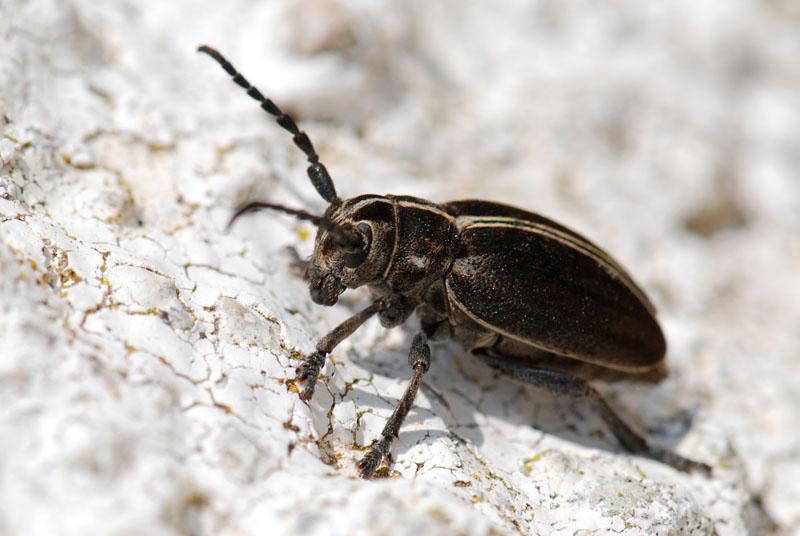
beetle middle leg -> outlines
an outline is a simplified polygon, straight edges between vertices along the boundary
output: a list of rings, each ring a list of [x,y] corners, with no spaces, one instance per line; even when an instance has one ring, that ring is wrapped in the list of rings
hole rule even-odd
[[[367,454],[357,464],[363,478],[370,478],[381,463],[389,454],[390,447],[393,441],[398,437],[399,429],[406,418],[415,400],[422,377],[430,365],[431,354],[425,333],[421,331],[415,335],[409,350],[409,365],[413,371],[411,380],[397,406],[381,432],[381,439],[377,441]]]
[[[685,472],[698,471],[709,475],[711,471],[710,466],[680,456],[671,451],[649,444],[647,440],[625,423],[600,394],[584,379],[560,372],[525,365],[484,352],[475,352],[485,363],[503,374],[555,394],[566,395],[575,398],[588,398],[599,412],[602,418],[622,446],[631,453],[651,458]]]

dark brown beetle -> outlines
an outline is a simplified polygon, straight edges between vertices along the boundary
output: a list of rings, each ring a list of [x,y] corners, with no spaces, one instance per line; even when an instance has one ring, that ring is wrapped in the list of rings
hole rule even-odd
[[[428,339],[451,337],[498,372],[554,393],[590,399],[623,447],[633,453],[653,458],[683,471],[710,471],[710,467],[652,445],[627,425],[587,381],[591,379],[657,381],[664,377],[665,340],[648,297],[613,258],[582,236],[542,216],[499,203],[471,200],[437,204],[411,196],[364,195],[342,201],[337,195],[333,182],[306,134],[269,99],[261,95],[218,51],[203,45],[198,50],[209,55],[292,136],[295,143],[309,158],[308,176],[318,193],[329,205],[323,216],[266,202],[250,202],[235,213],[230,223],[247,211],[265,208],[281,211],[314,223],[318,228],[313,255],[306,271],[313,301],[332,306],[345,289],[367,286],[376,300],[324,336],[298,369],[298,379],[307,382],[300,398],[310,401],[320,369],[331,351],[374,314],[385,328],[401,325],[415,310],[422,326],[410,347],[409,364],[413,371],[411,382],[382,432],[382,437],[358,463],[362,477],[370,477],[389,454],[390,447],[413,403],[422,377],[431,363]]]

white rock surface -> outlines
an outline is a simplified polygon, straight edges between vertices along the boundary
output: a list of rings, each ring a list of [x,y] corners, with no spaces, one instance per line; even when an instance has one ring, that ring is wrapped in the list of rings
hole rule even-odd
[[[61,0],[3,0],[0,11],[0,534],[394,534],[800,534],[800,9],[790,0],[759,3],[729,0],[659,2],[560,0],[496,3],[323,0],[212,3]],[[285,245],[310,253],[313,230],[277,214],[250,215],[225,232],[232,209],[244,200],[267,199],[317,211],[324,207],[305,178],[303,158],[287,136],[207,58],[194,52],[201,42],[216,46],[309,132],[344,197],[370,192],[412,194],[440,201],[480,196],[540,211],[596,239],[627,265],[653,296],[669,339],[671,378],[657,387],[607,386],[615,405],[656,441],[715,466],[714,478],[694,477],[622,452],[592,410],[497,377],[454,345],[435,346],[433,366],[394,448],[390,479],[357,480],[354,462],[378,435],[410,376],[405,352],[415,325],[386,332],[372,321],[336,350],[310,407],[299,401],[294,383],[296,361],[327,331],[368,301],[364,292],[348,293],[334,309],[314,306],[302,281],[291,274]]]

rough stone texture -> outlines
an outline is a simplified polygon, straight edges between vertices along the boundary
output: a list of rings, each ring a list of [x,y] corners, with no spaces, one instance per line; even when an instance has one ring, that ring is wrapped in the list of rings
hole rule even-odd
[[[560,0],[498,3],[320,0],[212,3],[61,0],[3,0],[0,11],[0,534],[608,534],[800,533],[800,11],[791,0],[674,2]],[[297,400],[294,366],[321,335],[368,301],[364,292],[349,293],[331,310],[313,305],[301,280],[291,274],[287,244],[308,255],[314,231],[281,215],[250,215],[225,232],[232,209],[244,200],[268,199],[321,212],[323,205],[305,178],[303,158],[284,133],[208,59],[193,52],[199,43],[215,45],[310,132],[343,197],[368,192],[408,193],[437,200],[480,197],[510,202],[551,216],[598,240],[626,264],[654,297],[670,344],[671,378],[657,387],[608,386],[605,390],[619,409],[657,441],[715,466],[714,478],[693,477],[622,452],[592,410],[497,377],[454,345],[439,345],[417,402],[394,448],[390,479],[357,480],[354,462],[376,437],[410,376],[405,357],[413,326],[386,332],[372,321],[336,350],[310,407]]]

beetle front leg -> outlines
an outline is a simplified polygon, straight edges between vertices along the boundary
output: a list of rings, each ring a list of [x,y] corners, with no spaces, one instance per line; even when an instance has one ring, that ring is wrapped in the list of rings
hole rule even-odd
[[[301,400],[308,402],[313,396],[316,381],[320,371],[324,365],[327,357],[337,345],[357,330],[364,322],[377,313],[385,310],[390,307],[390,302],[384,298],[379,298],[372,304],[343,322],[320,339],[316,347],[316,351],[307,357],[297,370],[297,380],[302,381],[307,381],[306,386],[300,396]]]
[[[291,258],[290,263],[290,270],[292,274],[303,279],[305,281],[309,282],[308,269],[311,263],[310,259],[307,259],[301,256],[296,247],[289,245],[285,249]]]
[[[491,367],[506,375],[552,393],[570,396],[574,398],[589,398],[595,406],[603,419],[622,446],[631,453],[651,458],[685,472],[699,471],[709,475],[712,468],[706,464],[682,457],[669,450],[650,445],[644,437],[635,431],[623,421],[600,394],[586,380],[561,372],[527,366],[482,352],[477,354]]]
[[[381,438],[357,464],[362,478],[370,478],[381,463],[389,454],[390,447],[393,441],[398,437],[399,429],[406,418],[414,402],[423,375],[429,369],[431,354],[427,339],[421,330],[413,339],[409,352],[409,365],[413,371],[411,380],[397,406],[381,432]]]

